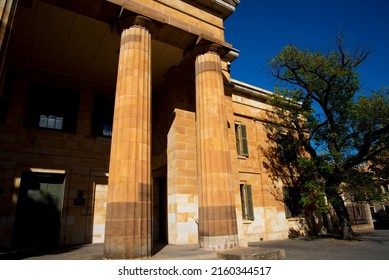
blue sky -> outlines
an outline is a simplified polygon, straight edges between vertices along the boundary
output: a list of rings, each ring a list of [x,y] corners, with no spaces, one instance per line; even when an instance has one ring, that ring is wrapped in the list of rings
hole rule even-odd
[[[227,41],[240,51],[239,57],[231,64],[232,78],[269,90],[273,90],[277,82],[271,75],[268,62],[279,53],[284,45],[295,45],[303,49],[326,51],[334,47],[337,36],[341,30],[345,40],[345,47],[351,49],[357,44],[375,50],[358,69],[360,76],[362,91],[375,90],[382,86],[389,86],[389,0],[284,0],[241,0],[235,12],[225,22],[225,36]]]

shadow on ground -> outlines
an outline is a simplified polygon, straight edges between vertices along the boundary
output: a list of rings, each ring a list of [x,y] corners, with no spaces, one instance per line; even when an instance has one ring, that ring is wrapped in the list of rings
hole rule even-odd
[[[18,260],[25,259],[33,257],[38,257],[48,255],[55,255],[67,253],[78,250],[79,249],[83,247],[83,245],[74,245],[70,246],[61,246],[53,248],[40,248],[18,249],[11,250],[13,249],[11,249],[7,251],[0,251],[0,260]]]

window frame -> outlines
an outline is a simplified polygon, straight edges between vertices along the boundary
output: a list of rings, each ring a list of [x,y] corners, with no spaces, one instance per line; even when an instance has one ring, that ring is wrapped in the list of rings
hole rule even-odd
[[[101,137],[110,138],[112,137],[113,122],[114,106],[114,96],[112,98],[102,94],[95,94],[93,102],[92,128],[92,135]],[[111,128],[109,129],[106,128]]]
[[[252,191],[252,187],[250,184],[246,184],[244,183],[245,184],[240,184],[240,192],[241,200],[242,216],[243,220],[248,221],[252,221],[255,219],[254,214],[253,202]]]
[[[300,205],[301,191],[302,190],[297,187],[284,186],[283,189],[283,197],[285,213],[287,219],[300,217],[303,213],[303,208],[301,204]]]
[[[247,135],[247,130],[246,125],[239,123],[235,123],[235,128],[236,144],[237,152],[238,156],[247,157],[249,157],[248,138]]]
[[[295,161],[297,158],[297,151],[296,151],[288,145],[288,144],[290,140],[293,136],[291,134],[287,133],[281,133],[277,134],[277,145],[279,161],[282,163],[286,163]]]
[[[39,128],[45,128],[58,130],[62,130],[63,128],[63,123],[64,117],[61,117],[53,115],[46,115],[42,114],[40,115],[39,124]]]
[[[76,133],[77,129],[78,116],[79,112],[80,95],[77,90],[70,88],[58,86],[51,86],[36,82],[32,82],[28,94],[24,126],[28,128],[34,128],[71,133]],[[49,119],[54,120],[54,125],[49,124]],[[56,120],[61,120],[60,125],[55,125]],[[44,116],[47,118],[45,126],[43,120]]]

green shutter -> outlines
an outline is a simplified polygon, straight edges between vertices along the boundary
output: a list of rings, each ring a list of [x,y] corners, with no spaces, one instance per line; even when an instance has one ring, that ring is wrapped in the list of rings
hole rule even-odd
[[[243,184],[241,185],[240,186],[241,199],[242,209],[242,218],[245,220],[254,220],[253,204],[252,199],[252,190],[251,185]]]
[[[247,219],[250,220],[254,220],[253,204],[252,197],[252,190],[251,185],[246,185],[246,192],[247,202],[246,200],[247,206]]]
[[[242,145],[242,149],[241,154],[245,156],[248,156],[248,143],[247,139],[246,126],[244,125],[240,125],[241,127],[241,135]]]
[[[248,144],[247,137],[246,126],[241,124],[235,124],[236,143],[237,151],[238,155],[244,156],[248,156]]]
[[[237,154],[239,155],[241,154],[240,141],[240,126],[241,125],[235,124],[235,130],[236,142]]]
[[[291,218],[292,216],[290,209],[290,202],[289,187],[283,187],[284,202],[284,206],[286,218]]]
[[[247,212],[246,209],[246,190],[245,185],[240,185],[241,204],[242,212],[242,218],[245,219],[246,219]]]

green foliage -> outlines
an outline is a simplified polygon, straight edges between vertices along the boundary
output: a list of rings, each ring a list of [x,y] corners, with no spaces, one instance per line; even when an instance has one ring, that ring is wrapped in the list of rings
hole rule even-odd
[[[380,187],[381,182],[374,176],[374,173],[360,169],[351,169],[345,177],[342,189],[348,199],[349,199],[353,202],[359,203],[362,202],[370,202],[381,201],[385,199],[385,196],[381,190]]]
[[[299,174],[300,180],[300,188],[302,189],[300,202],[304,206],[315,205],[320,212],[326,212],[328,205],[326,204],[324,182],[322,178],[316,174],[315,167],[315,162],[306,157],[301,157],[296,160],[296,165],[299,166],[299,170],[301,170],[301,174]]]
[[[385,184],[389,184],[389,150],[385,150],[371,159],[371,161],[370,170],[375,174],[378,181],[380,181]]]
[[[334,207],[340,221],[348,220],[341,194],[345,187],[358,202],[382,199],[378,193],[375,177],[385,164],[381,156],[389,147],[389,89],[385,88],[366,96],[359,96],[359,76],[356,70],[371,52],[365,50],[345,51],[339,39],[336,50],[325,53],[302,50],[294,46],[286,46],[270,63],[274,75],[280,82],[269,102],[274,110],[268,113],[270,122],[264,126],[271,146],[264,153],[268,160],[265,167],[270,170],[274,180],[286,184],[300,187],[303,191],[301,202],[305,205],[314,204],[324,211],[326,197]],[[296,158],[290,161],[279,161],[279,134],[288,135],[283,150],[295,150]],[[370,171],[365,167],[373,162],[376,169]]]

